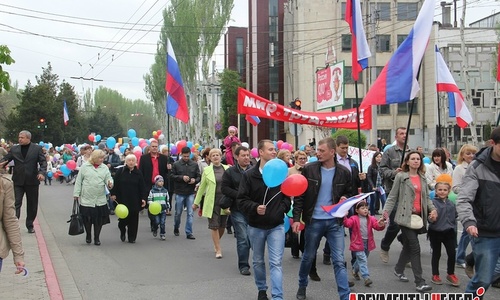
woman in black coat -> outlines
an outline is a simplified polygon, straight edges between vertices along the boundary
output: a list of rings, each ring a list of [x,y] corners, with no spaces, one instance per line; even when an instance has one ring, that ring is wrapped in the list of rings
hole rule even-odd
[[[137,167],[137,158],[132,154],[128,154],[125,159],[125,163],[124,167],[117,170],[114,180],[115,185],[111,191],[111,198],[120,204],[124,204],[128,209],[128,213],[127,217],[123,219],[119,219],[118,226],[120,230],[120,238],[124,243],[126,230],[128,226],[128,239],[129,243],[135,243],[137,235],[140,210],[146,205],[146,200],[149,192],[144,185],[143,175]]]

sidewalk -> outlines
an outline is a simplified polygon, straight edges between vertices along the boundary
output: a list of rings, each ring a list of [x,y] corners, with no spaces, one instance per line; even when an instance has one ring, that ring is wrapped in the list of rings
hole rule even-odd
[[[23,205],[20,222],[22,240],[25,253],[25,263],[29,275],[15,274],[16,269],[13,263],[12,253],[4,260],[2,270],[0,273],[0,293],[3,299],[49,300],[70,299],[82,299],[73,278],[48,226],[44,219],[43,212],[39,207],[37,218],[34,224],[35,234],[29,234],[25,226],[25,205]]]

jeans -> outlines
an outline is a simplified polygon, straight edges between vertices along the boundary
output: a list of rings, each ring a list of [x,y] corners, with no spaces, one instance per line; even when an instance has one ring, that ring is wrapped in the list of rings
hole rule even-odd
[[[462,234],[460,238],[456,252],[456,263],[459,264],[465,263],[466,250],[469,243],[470,243],[471,237],[464,228]]]
[[[350,289],[348,284],[347,271],[344,261],[344,249],[345,245],[344,236],[344,227],[341,222],[341,219],[335,218],[322,220],[316,219],[312,219],[305,232],[305,242],[304,251],[299,271],[299,287],[307,287],[308,283],[308,276],[313,260],[316,255],[317,250],[322,237],[326,236],[328,242],[330,247],[331,257],[333,267],[339,295],[341,300],[348,300]]]
[[[160,235],[165,235],[165,227],[166,215],[166,211],[164,210],[159,213],[159,214],[154,216],[154,220],[153,231],[157,230],[159,225],[160,228]]]
[[[194,194],[185,195],[175,194],[175,206],[174,229],[178,231],[181,221],[181,217],[184,207],[188,208],[187,209],[187,218],[185,227],[185,231],[186,235],[192,234],[193,212],[192,206],[194,201]]]
[[[234,233],[236,238],[238,261],[238,267],[240,271],[245,268],[250,269],[249,262],[250,243],[248,235],[248,224],[245,215],[239,211],[232,211],[231,214],[232,222],[234,229]]]
[[[416,287],[426,283],[422,276],[421,256],[420,255],[421,252],[419,243],[417,230],[415,230],[402,226],[400,228],[402,232],[402,240],[403,248],[400,254],[398,261],[396,265],[395,270],[399,275],[404,273],[406,263],[411,262],[411,267],[414,275]]]
[[[363,240],[364,247],[364,251],[355,251],[356,259],[353,266],[353,271],[356,273],[361,272],[362,277],[365,279],[369,277],[369,272],[367,262],[368,257],[370,252],[369,253],[368,246],[368,240]]]
[[[396,210],[397,209],[394,209],[389,216],[389,224],[386,231],[384,238],[382,239],[380,248],[385,251],[389,251],[390,247],[390,246],[398,234],[400,230],[400,229],[399,225],[394,221]]]
[[[266,241],[267,245],[271,282],[272,289],[271,290],[272,299],[283,299],[283,282],[282,261],[284,252],[285,240],[285,236],[284,225],[282,224],[270,229],[261,229],[250,226],[248,226],[248,234],[253,252],[253,257],[254,277],[256,285],[259,291],[268,289],[266,282],[265,251]]]
[[[382,209],[385,205],[386,199],[386,195],[384,194],[382,195],[377,189],[374,194],[370,195],[370,199],[369,208],[370,213],[373,217],[375,215],[376,205],[379,200],[380,200]]]
[[[497,263],[500,257],[500,238],[493,238],[479,237],[470,239],[473,244],[473,253],[475,261],[475,274],[469,282],[466,288],[466,293],[473,293],[473,297],[477,296],[476,292],[479,287],[483,287],[486,291],[491,284]]]

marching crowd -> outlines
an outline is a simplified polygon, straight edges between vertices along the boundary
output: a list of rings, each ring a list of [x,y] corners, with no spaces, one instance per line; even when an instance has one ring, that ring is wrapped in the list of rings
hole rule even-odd
[[[439,286],[445,281],[454,286],[461,286],[454,268],[464,268],[471,279],[464,290],[476,295],[478,288],[500,287],[500,205],[495,203],[500,187],[500,127],[493,129],[488,146],[479,150],[473,145],[464,145],[458,154],[456,167],[452,162],[446,149],[438,148],[433,151],[430,159],[423,156],[421,147],[416,150],[406,149],[406,128],[397,128],[394,146],[372,147],[373,157],[367,172],[363,172],[356,161],[348,154],[349,140],[344,136],[323,139],[313,146],[306,145],[295,151],[280,147],[270,140],[261,140],[253,150],[239,140],[236,127],[230,126],[223,149],[202,149],[201,154],[186,146],[179,149],[178,155],[172,155],[169,148],[152,139],[141,156],[131,152],[131,146],[122,154],[118,147],[109,150],[104,142],[95,149],[90,145],[81,145],[77,151],[69,145],[63,149],[46,148],[31,142],[31,134],[27,131],[19,132],[19,143],[0,153],[0,165],[3,169],[13,160],[12,180],[2,175],[0,212],[4,230],[0,230],[0,247],[0,271],[4,259],[12,247],[15,263],[20,271],[24,266],[19,227],[13,225],[14,216],[19,218],[24,194],[27,198],[26,228],[32,233],[38,202],[38,183],[42,181],[51,186],[53,178],[74,186],[73,201],[78,201],[88,244],[101,245],[100,234],[103,225],[110,223],[110,216],[116,208],[121,241],[135,244],[139,223],[139,213],[147,210],[152,235],[165,241],[167,216],[174,215],[173,234],[178,237],[181,233],[182,213],[187,212],[183,231],[187,239],[194,240],[193,225],[194,213],[207,218],[216,259],[223,257],[220,241],[226,231],[235,234],[240,275],[254,275],[259,300],[267,299],[266,258],[270,271],[270,291],[272,299],[283,299],[282,261],[286,246],[291,248],[291,255],[300,261],[296,299],[305,299],[309,280],[320,281],[316,268],[316,256],[321,240],[325,237],[322,263],[332,265],[338,293],[341,300],[349,299],[350,288],[360,280],[366,287],[374,284],[370,274],[367,257],[377,247],[372,230],[386,231],[380,243],[380,260],[388,264],[391,245],[396,238],[403,246],[393,272],[399,281],[409,282],[404,270],[411,267],[417,292],[433,290],[422,272],[420,234],[426,234],[432,252],[430,282]],[[283,194],[280,183],[270,185],[264,178],[265,164],[276,158],[285,161],[289,175],[302,174],[308,182],[304,192],[293,197]],[[370,193],[369,197],[356,203],[343,217],[334,217],[323,208],[328,205],[341,204],[359,193]],[[442,244],[447,252],[446,275],[441,279],[439,265]],[[457,220],[463,224],[464,231],[458,236]],[[124,205],[128,212],[122,215],[117,205]],[[351,253],[349,263],[344,255],[347,246]],[[160,206],[159,213],[147,208],[154,205]],[[473,250],[470,254],[466,253],[469,242]],[[350,244],[345,246],[345,236],[349,236]]]

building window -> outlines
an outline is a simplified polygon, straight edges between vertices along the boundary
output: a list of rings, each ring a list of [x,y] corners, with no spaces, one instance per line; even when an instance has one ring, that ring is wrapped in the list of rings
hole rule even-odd
[[[341,37],[341,51],[344,52],[351,52],[351,35],[349,34],[343,34]]]
[[[399,35],[398,33],[397,38],[397,47],[399,47],[407,37],[409,35]]]
[[[378,105],[377,108],[377,114],[380,115],[390,115],[390,105],[386,104],[388,105]]]
[[[399,21],[403,21],[416,20],[418,11],[418,3],[403,3],[399,2],[398,4],[397,2],[397,20]]]
[[[390,9],[390,3],[388,2],[383,2],[381,3],[377,3],[377,16],[379,21],[389,21],[391,20]]]
[[[392,141],[394,136],[393,136],[390,129],[388,130],[377,130],[377,136],[381,138],[381,139],[385,139],[387,143],[391,143],[391,139]]]
[[[240,38],[236,38],[236,69],[240,76],[244,75],[244,66],[245,68],[244,59],[245,56],[244,51],[244,42],[243,38],[239,37]]]
[[[377,43],[376,47],[377,52],[390,52],[390,35],[377,35],[376,37],[376,41]]]
[[[347,84],[354,84],[354,81],[352,77],[352,67],[348,66],[344,66],[344,83]],[[358,79],[358,83],[363,83],[363,80],[362,73],[360,73]]]
[[[353,98],[345,98],[344,101],[343,109],[351,109],[356,107],[355,102],[356,104],[356,100]],[[361,101],[361,99],[358,99],[358,105]]]
[[[410,113],[410,109],[412,102],[413,101],[407,101],[409,102],[399,103],[397,105],[397,111],[398,115],[407,115]],[[418,112],[418,99],[415,99],[415,103],[413,105],[413,114],[417,114]]]

